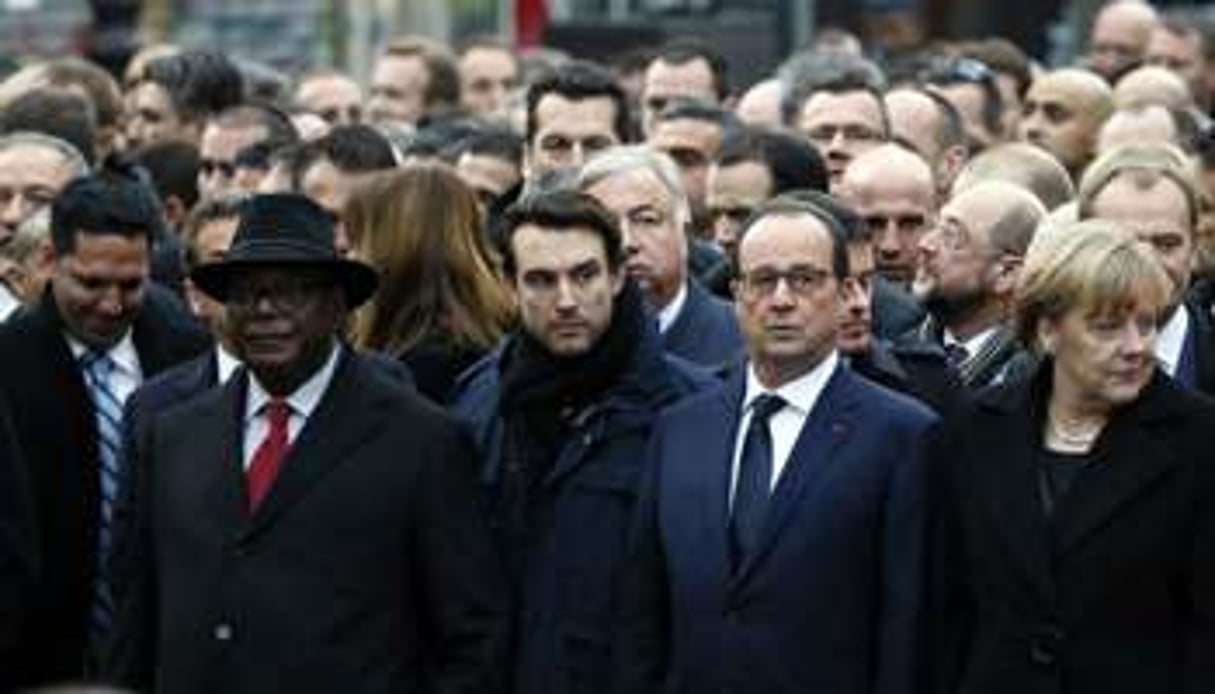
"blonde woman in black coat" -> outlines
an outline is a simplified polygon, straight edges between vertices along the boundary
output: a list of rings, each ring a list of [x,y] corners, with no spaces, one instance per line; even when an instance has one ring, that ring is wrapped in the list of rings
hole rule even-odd
[[[1022,270],[1015,321],[1020,338],[1042,356],[1033,374],[981,393],[973,407],[950,426],[944,456],[942,558],[933,609],[942,628],[935,664],[935,691],[965,694],[1118,694],[1215,692],[1215,404],[1183,390],[1157,368],[1153,354],[1158,322],[1168,296],[1168,280],[1149,252],[1126,233],[1108,224],[1087,222],[1034,241]]]

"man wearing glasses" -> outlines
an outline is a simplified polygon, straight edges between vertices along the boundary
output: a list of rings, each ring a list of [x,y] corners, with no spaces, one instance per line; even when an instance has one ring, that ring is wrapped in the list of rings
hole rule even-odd
[[[1038,225],[1046,217],[1046,210],[1034,195],[1020,186],[1001,182],[981,182],[960,192],[942,208],[937,223],[919,239],[919,262],[911,289],[930,314],[914,333],[918,338],[944,346],[949,364],[965,386],[976,389],[1004,379],[1010,362],[1018,351],[1009,317],[1022,260]]]
[[[849,265],[839,222],[817,205],[779,199],[763,206],[741,233],[736,311],[747,341],[748,359],[734,370],[722,391],[694,397],[666,411],[658,422],[646,467],[648,473],[622,614],[620,692],[658,692],[665,683],[680,683],[668,692],[741,691],[764,693],[813,691],[895,693],[914,691],[923,523],[922,453],[936,419],[925,407],[864,380],[843,366],[836,350],[836,315]]]
[[[338,258],[331,221],[320,207],[297,193],[256,197],[242,208],[237,234],[222,261],[196,266],[190,278],[203,292],[224,303],[230,338],[245,367],[222,386],[155,415],[137,446],[143,466],[129,551],[131,577],[119,594],[117,632],[107,669],[114,681],[134,689],[183,692],[240,691],[391,691],[500,692],[507,642],[507,613],[500,569],[476,490],[474,448],[454,419],[387,378],[370,358],[354,353],[338,339],[349,312],[376,291],[376,273],[366,264]]]
[[[838,185],[848,164],[862,153],[890,139],[890,120],[881,91],[860,74],[845,73],[836,79],[815,85],[801,103],[794,122],[796,128],[808,137],[826,160],[832,189]]]

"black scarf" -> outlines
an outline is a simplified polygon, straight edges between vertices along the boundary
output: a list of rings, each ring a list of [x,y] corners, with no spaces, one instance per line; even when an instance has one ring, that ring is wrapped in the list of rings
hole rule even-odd
[[[527,543],[535,491],[552,469],[579,414],[598,402],[628,369],[649,318],[639,292],[631,282],[627,282],[614,301],[613,318],[607,330],[586,353],[570,357],[555,356],[524,330],[519,330],[503,358],[499,408],[503,421],[503,435],[496,509],[508,538],[508,558],[513,566],[520,558],[519,545]]]
[[[626,282],[614,301],[612,322],[601,337],[586,353],[569,357],[554,355],[525,330],[519,330],[509,352],[505,355],[501,383],[501,408],[503,412],[538,409],[549,413],[578,412],[596,401],[612,384],[628,365],[648,319],[639,292],[632,282]]]

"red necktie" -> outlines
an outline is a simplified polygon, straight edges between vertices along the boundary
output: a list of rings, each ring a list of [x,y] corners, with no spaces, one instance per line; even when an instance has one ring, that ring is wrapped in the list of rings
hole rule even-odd
[[[292,408],[284,401],[276,399],[266,404],[262,410],[269,423],[269,428],[266,436],[258,447],[247,470],[247,487],[249,511],[255,511],[268,492],[278,473],[281,462],[288,446],[288,423]]]

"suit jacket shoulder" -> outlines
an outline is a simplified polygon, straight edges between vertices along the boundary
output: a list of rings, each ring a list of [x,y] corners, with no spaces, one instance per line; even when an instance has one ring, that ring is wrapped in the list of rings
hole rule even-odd
[[[198,355],[210,346],[211,340],[205,329],[186,309],[179,299],[168,290],[152,283],[148,287],[140,313],[133,326],[133,337],[145,378]]]
[[[709,294],[697,281],[688,281],[685,302],[678,315],[662,337],[663,346],[668,351],[691,361],[711,368],[720,366],[736,358],[742,350],[742,338],[731,304]]]

